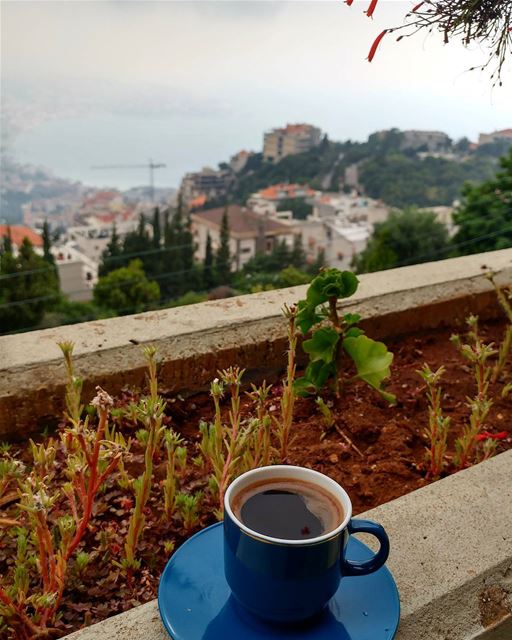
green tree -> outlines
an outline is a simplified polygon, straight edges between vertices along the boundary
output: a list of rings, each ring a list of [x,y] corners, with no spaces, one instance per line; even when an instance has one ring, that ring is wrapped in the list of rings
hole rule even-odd
[[[0,253],[12,253],[13,248],[12,246],[12,242],[11,229],[9,225],[7,228],[7,234],[3,237],[3,241],[2,252]]]
[[[296,286],[308,283],[311,281],[311,275],[303,272],[293,266],[289,266],[282,270],[279,275],[279,287],[287,287]]]
[[[154,211],[152,227],[153,227],[153,233],[152,244],[155,249],[159,249],[161,244],[161,235],[160,216],[160,212],[157,206]]]
[[[279,211],[289,211],[291,210],[293,214],[293,218],[297,219],[304,220],[311,214],[313,209],[312,205],[308,204],[303,198],[289,198],[281,201],[276,209]]]
[[[123,250],[117,230],[115,222],[114,221],[112,228],[112,234],[106,248],[103,252],[101,261],[99,267],[99,276],[103,276],[115,269],[125,266],[125,261],[122,255],[123,254]]]
[[[190,212],[187,212],[184,221],[182,234],[180,240],[181,250],[183,269],[192,273],[194,265],[194,260],[195,246],[191,229],[191,219]]]
[[[55,265],[55,260],[53,255],[51,252],[51,239],[49,225],[46,219],[43,224],[43,230],[42,234],[43,242],[43,252],[44,260],[51,265]]]
[[[231,259],[229,243],[230,239],[228,209],[227,205],[222,215],[220,234],[220,244],[217,253],[215,262],[218,284],[223,285],[229,284],[231,280]]]
[[[315,261],[308,266],[308,272],[314,276],[318,274],[320,270],[326,266],[326,260],[325,249],[321,248],[317,255]]]
[[[464,190],[462,203],[460,208],[453,218],[458,226],[458,230],[453,241],[459,254],[469,254],[505,248],[512,246],[512,147],[507,155],[500,160],[501,169],[495,178],[476,186],[467,185]]]
[[[184,216],[182,196],[180,192],[176,209],[171,218],[169,213],[166,220],[164,236],[164,266],[165,278],[161,279],[162,289],[166,297],[177,298],[187,290],[193,287],[186,272],[190,267],[190,257],[193,265],[193,244],[191,250],[192,235],[187,227],[189,221]]]
[[[119,316],[143,311],[149,306],[156,304],[160,298],[160,289],[158,283],[147,279],[143,267],[143,263],[139,258],[129,262],[128,266],[119,268],[100,278],[94,288],[93,296],[95,305],[102,308],[115,311]]]
[[[408,264],[415,264],[447,257],[450,248],[447,230],[443,224],[437,221],[434,213],[411,208],[400,212],[393,212],[386,221],[376,224],[374,232],[366,248],[354,261],[354,265],[359,273],[369,272],[387,269]]]
[[[300,269],[305,266],[306,258],[305,251],[304,251],[302,234],[296,234],[294,237],[293,247],[290,258],[290,264],[294,267]]]
[[[0,256],[0,333],[18,330],[35,328],[41,321],[46,310],[51,309],[60,299],[59,283],[55,272],[55,268],[49,265],[44,258],[36,254],[29,240],[25,237],[16,257],[13,253],[10,241],[4,242],[4,250]]]
[[[210,234],[208,232],[206,243],[205,258],[203,264],[203,271],[202,284],[203,288],[207,291],[213,288],[216,284],[216,280],[214,270],[214,258]]]
[[[146,227],[146,220],[144,214],[141,213],[139,217],[139,222],[136,230],[126,234],[123,244],[123,255],[128,260],[135,258],[140,258],[145,268],[149,256],[149,261],[151,260],[150,253],[153,246]]]

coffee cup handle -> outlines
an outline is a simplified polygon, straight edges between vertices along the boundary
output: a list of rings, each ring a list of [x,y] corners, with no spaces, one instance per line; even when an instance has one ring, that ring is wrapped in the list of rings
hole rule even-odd
[[[361,533],[367,533],[376,537],[380,543],[380,547],[377,553],[370,559],[362,562],[346,560],[342,555],[340,563],[341,572],[343,576],[362,576],[374,572],[384,565],[389,555],[389,539],[384,529],[381,525],[369,520],[355,519],[351,519],[347,526],[348,534]]]

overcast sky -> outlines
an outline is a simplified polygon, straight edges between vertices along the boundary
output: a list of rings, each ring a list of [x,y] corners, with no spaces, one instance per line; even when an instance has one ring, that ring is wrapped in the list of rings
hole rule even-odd
[[[220,1],[205,2],[183,1],[18,1],[1,1],[2,100],[9,116],[4,135],[51,118],[102,113],[174,117],[196,117],[202,131],[219,129],[229,135],[230,119],[237,131],[236,144],[251,147],[260,144],[262,129],[294,121],[307,121],[318,125],[336,139],[363,139],[373,131],[386,127],[441,129],[456,137],[467,135],[475,140],[479,132],[512,126],[512,79],[510,61],[504,75],[505,87],[492,89],[487,73],[466,71],[486,59],[486,54],[475,46],[470,52],[456,42],[443,46],[441,35],[419,36],[396,43],[392,35],[384,39],[373,64],[365,61],[371,42],[383,28],[398,25],[414,2],[380,0],[373,20],[363,14],[368,2],[356,2],[350,7],[338,0],[330,2]]]

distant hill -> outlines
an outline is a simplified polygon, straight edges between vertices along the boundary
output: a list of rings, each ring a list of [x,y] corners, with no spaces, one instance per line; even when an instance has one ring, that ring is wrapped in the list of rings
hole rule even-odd
[[[22,205],[35,200],[60,199],[67,201],[72,201],[80,197],[84,186],[79,183],[57,177],[49,171],[41,167],[19,163],[6,155],[2,155],[0,166],[1,179],[0,188],[0,221],[10,224],[16,224],[23,220]]]
[[[494,143],[474,147],[466,138],[454,143],[447,136],[447,143],[442,149],[430,152],[426,147],[408,148],[401,131],[392,130],[376,134],[372,134],[366,142],[334,142],[325,138],[318,147],[305,153],[286,157],[276,164],[265,161],[261,153],[253,155],[244,168],[237,176],[232,191],[232,198],[241,204],[254,192],[269,185],[281,182],[307,183],[314,188],[335,191],[348,187],[345,182],[345,172],[347,168],[356,166],[360,190],[371,197],[382,200],[390,206],[401,207],[416,205],[423,207],[452,204],[460,195],[462,187],[466,181],[477,183],[488,179],[495,174],[499,157],[506,153],[509,145],[504,142]]]

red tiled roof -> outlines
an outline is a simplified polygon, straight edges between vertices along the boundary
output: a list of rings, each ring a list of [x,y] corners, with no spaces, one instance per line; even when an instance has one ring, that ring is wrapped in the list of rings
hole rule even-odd
[[[29,227],[18,225],[10,226],[10,232],[13,245],[19,247],[22,243],[25,237],[29,239],[33,246],[38,247],[43,247],[43,239],[39,234]],[[6,225],[0,225],[0,238],[7,236],[9,227]]]
[[[99,191],[85,200],[82,205],[84,207],[86,206],[106,204],[119,196],[119,192],[115,191]]]
[[[253,236],[262,233],[275,235],[292,233],[287,226],[258,214],[249,209],[235,205],[228,206],[228,218],[230,233],[233,235],[249,235]],[[220,228],[225,207],[202,211],[192,214],[192,219],[201,222],[206,222],[211,224]]]
[[[305,185],[281,183],[281,184],[272,185],[259,191],[258,195],[268,200],[278,200],[284,197],[293,199],[297,197],[297,191],[301,191],[304,193],[299,196],[302,197],[312,197],[315,193],[313,189]],[[278,192],[284,192],[284,196]]]

